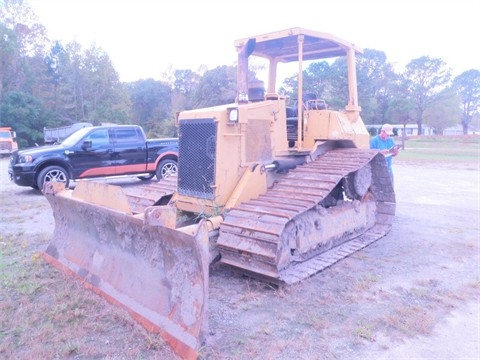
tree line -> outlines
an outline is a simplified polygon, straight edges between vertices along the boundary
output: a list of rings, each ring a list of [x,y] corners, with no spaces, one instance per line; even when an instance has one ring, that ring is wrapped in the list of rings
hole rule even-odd
[[[24,0],[4,0],[0,13],[0,126],[11,126],[16,131],[21,148],[43,143],[43,128],[69,125],[77,122],[131,124],[141,125],[149,137],[176,136],[175,118],[178,111],[217,105],[233,102],[236,95],[236,65],[220,65],[213,69],[168,69],[161,80],[143,79],[126,83],[121,81],[107,53],[95,43],[85,50],[76,40],[65,44],[48,38],[46,29]],[[357,75],[359,102],[362,108],[362,118],[366,124],[381,124],[387,122],[400,125],[415,122],[422,134],[422,124],[432,126],[438,135],[447,127],[461,123],[465,135],[472,126],[478,129],[480,122],[480,69],[468,70],[453,78],[450,70],[442,59],[424,56],[410,61],[403,72],[397,73],[383,51],[367,49],[357,59]],[[304,71],[304,91],[312,92],[327,102],[330,108],[343,108],[348,101],[346,62],[343,57],[330,62],[324,61],[310,63]],[[293,100],[297,89],[296,74],[285,79],[278,92]],[[252,69],[252,80],[258,74]]]

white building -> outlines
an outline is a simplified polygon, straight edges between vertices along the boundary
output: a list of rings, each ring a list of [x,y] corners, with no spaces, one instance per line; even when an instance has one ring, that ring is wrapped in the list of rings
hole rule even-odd
[[[458,125],[451,127],[445,128],[443,131],[443,135],[463,135],[463,126],[459,124]],[[468,132],[469,135],[478,134],[480,133],[479,131],[476,131],[470,128],[469,127]]]
[[[405,136],[415,136],[419,135],[418,132],[418,125],[416,124],[407,124],[406,123],[405,128],[403,124],[392,124],[394,131],[395,135],[402,136],[404,127],[405,129]],[[420,135],[428,135],[426,136],[434,135],[434,129],[428,125],[422,124],[422,134]],[[369,131],[371,129],[375,129],[377,134],[378,134],[382,126],[383,125],[366,125],[366,126]]]

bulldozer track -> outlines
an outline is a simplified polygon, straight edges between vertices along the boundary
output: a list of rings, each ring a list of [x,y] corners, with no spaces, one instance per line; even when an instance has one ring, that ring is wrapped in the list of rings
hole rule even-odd
[[[124,186],[123,190],[127,198],[133,213],[143,213],[147,207],[157,205],[157,203],[162,197],[172,195],[177,189],[177,176],[170,176],[158,181],[151,181],[145,184],[128,186]]]
[[[291,171],[263,194],[257,198],[244,203],[230,210],[220,228],[220,233],[217,245],[222,255],[221,261],[248,275],[277,284],[291,284],[302,280],[332,265],[338,261],[372,243],[388,233],[395,213],[395,196],[383,156],[376,151],[352,148],[332,150],[314,160]],[[309,210],[316,209],[320,202],[327,197],[344,178],[368,164],[372,165],[372,183],[369,191],[374,197],[376,205],[375,225],[361,232],[348,235],[348,239],[341,239],[336,243],[330,243],[313,253],[310,258],[297,261],[293,260],[286,268],[278,269],[279,250],[282,234],[290,221],[298,219]]]

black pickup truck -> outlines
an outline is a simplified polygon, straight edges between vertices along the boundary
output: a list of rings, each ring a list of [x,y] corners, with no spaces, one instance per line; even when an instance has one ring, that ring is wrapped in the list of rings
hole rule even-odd
[[[10,179],[20,186],[28,186],[38,189],[43,189],[44,182],[53,181],[64,182],[68,186],[70,180],[121,175],[136,175],[143,180],[148,180],[156,176],[159,180],[169,174],[177,173],[178,149],[178,139],[174,138],[154,139],[147,139],[143,130],[140,126],[132,125],[110,125],[104,126],[85,127],[76,131],[59,144],[37,147],[13,152],[10,159],[9,171]]]

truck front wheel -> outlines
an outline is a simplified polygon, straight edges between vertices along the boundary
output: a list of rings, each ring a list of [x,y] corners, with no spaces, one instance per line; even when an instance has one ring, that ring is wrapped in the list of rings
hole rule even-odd
[[[167,159],[163,160],[159,163],[157,168],[156,173],[157,180],[160,180],[171,175],[176,175],[178,170],[176,161],[171,159]]]
[[[43,191],[44,183],[49,182],[60,182],[65,183],[65,187],[68,188],[70,179],[67,171],[63,167],[55,165],[51,165],[53,166],[48,166],[43,169],[39,173],[37,177],[37,185],[39,189]]]

